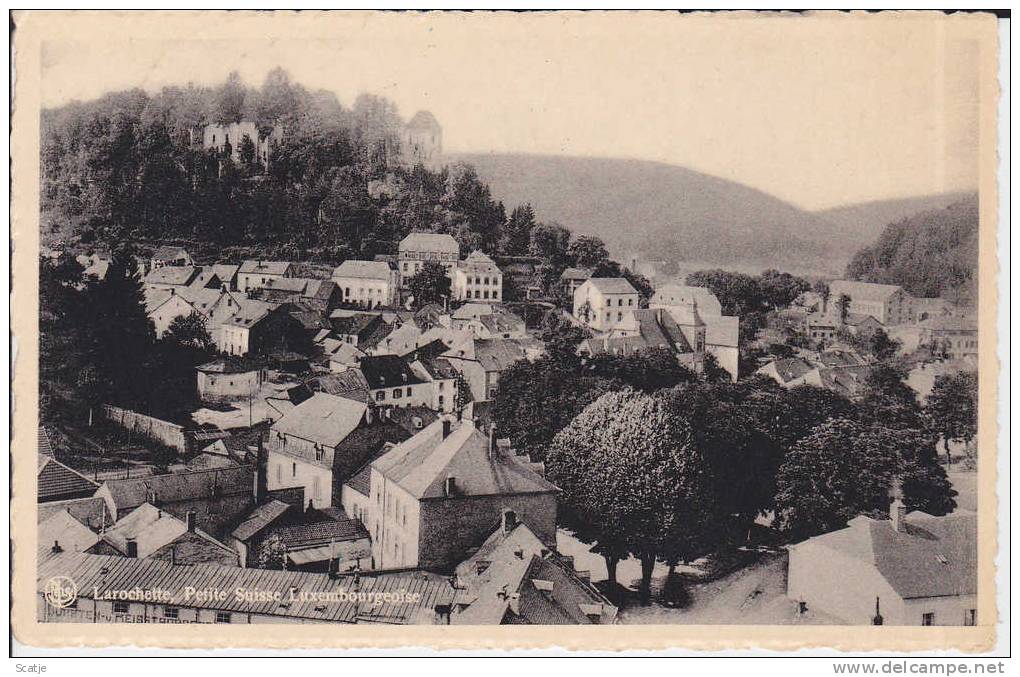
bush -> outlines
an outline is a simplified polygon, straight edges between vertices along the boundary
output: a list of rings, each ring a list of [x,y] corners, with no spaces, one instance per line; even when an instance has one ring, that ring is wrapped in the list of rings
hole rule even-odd
[[[668,576],[663,586],[660,596],[660,603],[665,606],[671,608],[684,608],[690,605],[691,601],[690,593],[685,582],[680,575],[673,573]]]

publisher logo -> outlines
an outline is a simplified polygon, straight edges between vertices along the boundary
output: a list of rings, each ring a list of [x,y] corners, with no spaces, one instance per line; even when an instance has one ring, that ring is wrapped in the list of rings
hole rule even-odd
[[[44,591],[44,595],[46,600],[52,607],[60,609],[69,607],[76,601],[78,593],[78,588],[73,580],[65,576],[56,576],[47,581]]]

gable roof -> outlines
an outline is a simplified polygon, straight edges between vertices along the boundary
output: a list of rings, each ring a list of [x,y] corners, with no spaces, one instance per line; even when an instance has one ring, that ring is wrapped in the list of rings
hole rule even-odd
[[[416,375],[406,360],[396,355],[375,355],[362,358],[357,369],[363,374],[369,389],[391,388],[424,383],[425,381]]]
[[[37,524],[42,522],[61,512],[69,514],[90,529],[97,531],[112,523],[112,519],[107,509],[106,502],[99,495],[86,497],[41,503],[37,506]]]
[[[388,264],[376,261],[356,260],[346,260],[333,271],[333,279],[346,278],[370,279],[374,280],[387,281],[391,279],[391,270]]]
[[[168,245],[164,245],[157,248],[152,255],[150,259],[157,261],[167,261],[174,260],[188,255],[187,251],[183,247]]]
[[[147,274],[143,280],[143,283],[148,285],[159,284],[183,286],[191,283],[202,269],[192,266],[163,266],[154,269]]]
[[[845,280],[834,280],[829,284],[830,294],[830,303],[837,301],[841,293],[846,295],[853,301],[884,301],[897,292],[902,290],[902,286]]]
[[[274,532],[288,549],[298,549],[318,546],[335,542],[368,539],[369,534],[360,521],[349,517],[342,508],[327,508],[304,514],[304,521],[276,528]]]
[[[37,501],[42,501],[93,494],[98,489],[99,485],[73,469],[57,461],[50,456],[40,455],[38,462],[38,488]]]
[[[430,112],[425,110],[421,110],[416,113],[406,125],[407,128],[427,130],[436,130],[441,128],[435,116]]]
[[[439,419],[408,440],[401,443],[372,463],[372,467],[419,499],[440,498],[445,495],[445,482],[448,477],[454,477],[457,496],[508,495],[527,493],[551,493],[559,490],[519,458],[499,449],[489,450],[489,438],[468,421],[463,421],[443,439],[443,421]]]
[[[137,543],[137,557],[142,558],[150,556],[165,546],[175,541],[188,532],[186,522],[165,511],[145,503],[117,521],[102,537],[103,541],[109,544],[121,553],[127,554],[127,543],[130,538]],[[230,553],[235,554],[230,548],[199,529],[195,529],[194,533],[204,540]]]
[[[527,358],[527,354],[521,344],[515,339],[472,339],[465,341],[446,352],[443,357],[449,359],[464,359],[477,361],[485,371],[504,371],[515,363]]]
[[[99,535],[86,526],[67,511],[60,511],[55,513],[38,525],[38,548],[41,555],[51,553],[56,544],[65,552],[83,552],[97,543],[100,539]]]
[[[561,273],[560,280],[586,280],[590,278],[592,274],[591,269],[574,267],[568,267]]]
[[[218,263],[208,267],[224,284],[230,284],[237,276],[240,266],[237,264],[232,264]]]
[[[246,541],[257,535],[285,514],[291,506],[281,501],[273,499],[265,503],[255,507],[232,532],[231,536],[240,541]]]
[[[798,357],[777,359],[770,363],[782,384],[788,383],[803,376],[814,369],[813,365]],[[767,369],[769,365],[765,365],[761,369]]]
[[[455,239],[448,234],[419,232],[412,232],[400,241],[398,248],[399,251],[409,250],[414,251],[429,251],[459,254],[459,245]]]
[[[103,483],[103,487],[109,494],[118,511],[137,507],[150,501],[153,496],[158,504],[164,504],[205,499],[217,496],[249,494],[254,492],[254,467],[245,465],[228,468],[156,475],[140,478],[108,480]]]
[[[650,301],[650,305],[660,305],[664,306],[686,304],[697,304],[699,312],[704,315],[721,315],[721,305],[718,299],[712,291],[703,287],[676,284],[672,283],[664,285],[656,290]]]
[[[334,448],[350,435],[364,418],[367,407],[363,402],[322,392],[317,392],[308,399],[299,404],[272,425],[272,432],[290,435],[329,447]]]
[[[846,528],[818,536],[790,547],[796,548],[808,543],[832,549],[876,567],[897,593],[904,599],[977,594],[977,521],[975,512],[961,511],[939,517],[916,511],[905,516],[905,526],[898,532],[890,520],[877,520],[862,516],[853,519]]]
[[[622,277],[604,278],[590,277],[586,283],[591,285],[603,294],[638,294],[638,292],[630,283],[627,279]]]
[[[45,426],[38,426],[38,441],[37,445],[38,453],[42,455],[50,456],[54,453],[48,431]]]
[[[291,262],[285,261],[269,261],[248,259],[242,262],[238,269],[238,274],[262,274],[283,276],[287,274],[291,268]]]

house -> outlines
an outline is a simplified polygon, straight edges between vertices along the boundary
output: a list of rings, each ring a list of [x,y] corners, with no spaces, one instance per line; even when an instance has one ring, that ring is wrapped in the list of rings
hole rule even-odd
[[[481,339],[522,339],[528,336],[526,325],[525,321],[505,308],[490,306],[491,310],[466,318],[461,311],[468,306],[485,304],[467,304],[453,314],[451,321],[453,328],[470,332],[475,337]]]
[[[207,267],[209,268],[225,286],[227,290],[234,291],[238,291],[238,275],[240,267],[238,264],[222,263],[218,263]]]
[[[759,368],[755,373],[770,378],[781,386],[788,388],[803,384],[807,374],[818,368],[802,358],[793,357],[773,360]]]
[[[358,368],[363,375],[367,384],[371,400],[377,406],[407,407],[418,406],[431,407],[435,402],[437,385],[423,372],[416,373],[409,361],[396,355],[375,355],[363,357]]]
[[[329,318],[332,329],[338,340],[347,343],[364,351],[373,348],[386,336],[392,331],[392,325],[386,322],[380,313],[372,313],[342,309],[337,309],[330,314]]]
[[[37,504],[37,523],[41,523],[59,513],[66,513],[91,530],[98,533],[114,522],[107,509],[106,502],[100,497],[90,496],[88,497],[46,502]]]
[[[196,526],[194,512],[187,512],[183,521],[167,511],[146,503],[120,519],[103,533],[93,550],[96,554],[160,560],[181,565],[209,563],[231,566],[238,566],[237,553]]]
[[[977,358],[978,354],[978,329],[976,319],[970,316],[955,316],[937,315],[918,322],[919,334],[919,344],[930,348],[932,354],[950,359]]]
[[[368,348],[369,355],[400,355],[412,351],[422,343],[422,332],[414,322],[408,322],[393,326],[392,330],[373,346]]]
[[[408,362],[413,373],[432,385],[431,390],[432,400],[423,405],[436,412],[453,413],[460,404],[457,382],[459,373],[447,359],[443,356],[448,349],[442,341],[436,340],[416,349],[402,358]]]
[[[408,280],[418,272],[426,261],[434,261],[445,267],[449,276],[456,266],[460,256],[459,244],[451,235],[435,233],[413,232],[400,241],[398,248],[398,258],[400,281],[401,287],[406,287]]]
[[[273,261],[253,260],[249,259],[242,262],[237,271],[237,287],[239,291],[247,291],[257,289],[265,286],[272,280],[276,280],[293,276],[291,272],[293,263],[283,261]]]
[[[297,304],[308,310],[323,314],[327,314],[340,306],[343,301],[343,292],[336,283],[331,280],[323,280],[312,278],[290,277],[288,278],[271,279],[257,292],[257,298],[272,303],[290,303]]]
[[[575,318],[595,331],[608,331],[632,311],[639,308],[639,294],[625,278],[590,278],[576,289],[573,299],[573,314]]]
[[[277,306],[252,299],[244,299],[236,313],[232,315],[220,324],[218,348],[220,352],[231,356],[260,355],[267,355],[276,350],[285,350],[291,347],[301,349],[310,343],[305,335],[304,327],[291,315],[287,306]]]
[[[237,400],[246,400],[256,395],[268,377],[268,371],[255,364],[228,358],[220,358],[196,367],[196,382],[199,398],[204,402],[223,402]]]
[[[194,513],[197,527],[208,533],[219,536],[226,525],[233,525],[254,505],[255,469],[249,465],[191,472],[174,473],[127,479],[106,480],[94,495],[104,500],[111,519],[117,521],[146,503],[170,513],[180,519],[185,519],[189,512]]]
[[[717,317],[722,316],[721,303],[712,291],[703,287],[674,284],[666,284],[656,290],[649,302],[649,308],[661,308],[668,309],[673,306],[695,305],[702,318]]]
[[[588,357],[604,355],[628,356],[652,349],[664,349],[672,353],[680,364],[699,373],[703,368],[706,349],[706,326],[694,306],[686,306],[688,312],[677,319],[674,313],[661,309],[636,309],[627,314],[624,319],[607,332],[600,335],[582,340],[578,347],[578,354]]]
[[[361,458],[347,459],[342,444],[366,418],[367,406],[362,402],[321,392],[317,392],[299,404],[272,424],[268,438],[267,489],[272,490],[297,486],[303,487],[306,499],[314,509],[333,506],[334,475],[353,472],[362,462]]]
[[[37,531],[38,539],[38,555],[40,561],[47,557],[64,552],[95,552],[94,548],[100,540],[100,536],[74,516],[68,511],[59,511],[38,523]]]
[[[572,558],[561,556],[544,542],[510,510],[505,510],[498,527],[476,552],[457,566],[454,575],[454,585],[459,591],[452,610],[451,623],[457,625],[566,625],[611,624],[616,622],[617,608],[591,583],[589,572],[575,570]]]
[[[556,487],[542,477],[541,464],[533,464],[525,457],[518,456],[505,441],[497,442],[494,434],[487,435],[466,420],[456,424],[446,417],[431,424],[409,439],[386,451],[343,487],[342,501],[346,514],[359,516],[371,536],[375,569],[418,568],[433,571],[450,571],[489,537],[505,510],[513,510],[549,548],[556,542]]]
[[[587,268],[569,267],[560,274],[560,283],[563,294],[568,298],[572,300],[577,289],[585,282],[592,277],[592,270]]]
[[[404,625],[449,624],[449,609],[456,592],[444,577],[418,572],[342,575],[296,571],[282,571],[198,563],[185,569],[164,561],[65,552],[41,562],[37,572],[37,621],[44,623],[197,623],[238,624],[323,623]],[[47,585],[56,577],[71,577],[78,586],[77,603],[59,609],[46,602]],[[167,591],[170,598],[157,600],[117,600],[115,592],[134,589]],[[254,596],[234,595],[233,590],[279,592],[284,599],[263,601]],[[192,591],[229,590],[227,596],[194,593]],[[308,594],[292,601],[286,598],[290,589]],[[182,572],[188,580],[182,583]]]
[[[360,521],[350,517],[339,507],[307,510],[294,520],[272,525],[264,533],[263,543],[270,540],[280,549],[288,570],[345,572],[371,569],[371,545],[368,533]]]
[[[804,321],[804,335],[815,341],[826,342],[838,340],[843,331],[855,335],[871,332],[884,327],[873,315],[851,312],[847,313],[845,319],[840,317],[838,309],[834,310],[830,308],[829,312],[825,313],[818,312],[807,315]]]
[[[211,337],[216,343],[222,320],[237,312],[243,300],[233,293],[223,288],[208,288],[200,286],[184,286],[167,289],[157,289],[147,290],[144,297],[148,317],[152,320],[157,337],[161,337],[168,329],[173,320],[196,313],[204,318]]]
[[[828,305],[831,311],[839,313],[839,298],[844,295],[849,298],[848,312],[872,316],[884,326],[891,326],[912,323],[915,319],[913,304],[913,298],[898,285],[892,285],[844,280],[834,280],[829,284],[830,296]]]
[[[39,454],[38,459],[37,484],[37,502],[41,503],[89,497],[97,492],[99,485],[73,469],[59,462],[51,456]]]
[[[151,256],[150,261],[150,270],[154,270],[166,266],[193,266],[194,262],[189,254],[183,247],[166,245],[158,247]]]
[[[482,252],[477,250],[469,254],[464,261],[460,261],[452,271],[451,295],[455,300],[478,300],[498,302],[502,299],[502,273],[493,260]]]
[[[442,129],[435,117],[432,113],[423,110],[416,113],[409,122],[404,125],[401,135],[401,147],[403,163],[409,166],[421,164],[430,169],[436,169],[441,161],[442,151]]]
[[[340,372],[357,367],[366,354],[353,345],[332,339],[327,339],[323,346],[325,356],[328,361],[328,365],[331,372]]]
[[[528,351],[521,341],[514,339],[477,339],[471,338],[456,345],[442,355],[463,377],[469,386],[473,400],[480,401],[492,399],[495,395],[501,373],[517,362],[528,358]]]
[[[949,515],[937,517],[916,510],[908,514],[898,499],[890,509],[891,519],[874,519],[862,515],[850,520],[847,527],[789,546],[788,597],[808,609],[817,609],[851,624],[878,624],[906,626],[939,625],[964,626],[978,624],[977,595],[977,519],[974,513],[957,511]]]
[[[192,283],[201,272],[203,268],[192,266],[165,266],[151,270],[142,280],[144,290],[161,290],[170,291],[175,288],[185,287]]]
[[[399,288],[398,281],[398,274],[386,263],[373,261],[349,260],[344,262],[333,271],[332,280],[340,289],[343,302],[370,309],[378,307],[395,305]]]

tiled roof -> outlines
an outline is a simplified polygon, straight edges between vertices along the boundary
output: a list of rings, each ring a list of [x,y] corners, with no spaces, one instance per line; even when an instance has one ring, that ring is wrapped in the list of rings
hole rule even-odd
[[[352,578],[348,576],[332,577],[326,574],[244,568],[213,564],[181,566],[161,561],[109,556],[64,553],[41,563],[37,573],[37,584],[41,595],[47,581],[57,575],[70,577],[79,588],[79,597],[90,598],[97,589],[100,595],[110,590],[127,590],[136,587],[168,590],[177,605],[221,611],[338,623],[376,622],[398,624],[431,622],[437,605],[450,605],[455,592],[445,578],[414,572],[396,574],[360,575],[358,592],[365,594],[379,593],[379,603],[370,605],[357,601],[323,604],[315,600],[287,602],[271,601],[249,601],[229,595],[224,601],[192,597],[189,601],[184,598],[184,588],[204,589],[295,590],[311,593],[322,592],[346,592],[352,590]],[[385,601],[382,594],[404,591],[405,596],[393,601]],[[407,602],[406,593],[413,590],[418,593],[413,602]]]
[[[790,547],[796,548],[806,544],[820,545],[875,566],[898,594],[905,599],[977,594],[977,521],[975,513],[960,511],[939,518],[916,510],[905,516],[906,525],[897,532],[891,520],[877,520],[862,516],[853,519],[847,528],[818,536]]]
[[[423,379],[419,378],[410,367],[406,360],[396,355],[378,355],[374,356],[367,356],[361,359],[358,369],[363,375],[370,389],[388,388],[405,386],[423,383]]]
[[[110,494],[118,511],[133,508],[150,501],[153,493],[158,505],[187,501],[206,499],[216,495],[226,496],[253,493],[254,469],[249,465],[230,468],[158,475],[132,479],[107,480],[102,484]]]
[[[38,467],[38,491],[37,500],[41,502],[61,498],[79,497],[94,493],[98,488],[97,484],[76,471],[48,456],[40,456]]]
[[[284,526],[273,530],[288,549],[306,548],[335,542],[368,539],[369,535],[360,521],[350,517],[340,508],[332,508],[314,512],[310,515],[306,514],[306,518],[311,517],[313,520]]]
[[[591,277],[588,281],[591,285],[601,292],[611,294],[639,294],[626,278],[599,278]]]
[[[281,276],[286,275],[291,268],[292,264],[286,261],[275,261],[253,260],[249,259],[242,262],[237,272],[241,273],[258,274],[277,275]]]
[[[237,276],[240,266],[236,264],[214,264],[208,268],[210,268],[224,284],[230,284],[233,279]]]
[[[443,434],[444,422],[440,420],[428,426],[409,440],[398,445],[374,462],[373,467],[417,498],[439,498],[444,496],[446,478],[454,476],[457,496],[469,496],[556,492],[557,488],[528,466],[524,461],[501,450],[489,451],[489,439],[470,422],[464,421],[444,439]]]
[[[51,456],[54,454],[49,434],[47,430],[44,426],[38,426],[38,453],[42,455]]]
[[[386,263],[374,261],[356,260],[347,260],[335,269],[332,276],[334,280],[346,278],[368,279],[384,281],[390,280],[391,276],[391,269]]]
[[[459,254],[459,246],[456,240],[452,236],[447,234],[415,232],[405,237],[399,244],[399,251],[423,251],[449,253]]]
[[[321,392],[317,392],[284,416],[272,426],[272,433],[284,433],[320,444],[331,449],[341,443],[359,424],[364,419],[366,404],[350,399]]]
[[[240,541],[246,541],[263,531],[286,513],[290,506],[286,503],[274,499],[254,508],[232,532],[231,536]]]
[[[181,286],[189,284],[199,273],[201,269],[193,266],[162,266],[151,271],[146,275],[143,281],[146,284],[154,284],[177,285]]]

